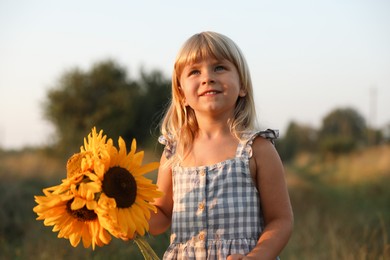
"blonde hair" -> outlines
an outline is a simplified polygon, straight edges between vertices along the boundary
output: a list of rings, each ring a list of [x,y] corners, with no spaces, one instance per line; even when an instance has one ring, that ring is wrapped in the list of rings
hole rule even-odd
[[[180,89],[180,77],[185,66],[204,59],[212,57],[218,60],[227,60],[234,64],[238,72],[241,83],[241,87],[246,94],[244,97],[238,97],[234,113],[234,117],[230,122],[231,131],[239,140],[243,132],[253,129],[255,123],[256,117],[255,107],[253,97],[253,89],[249,69],[243,54],[240,49],[231,39],[224,35],[214,32],[207,31],[196,34],[188,39],[177,54],[172,75],[172,98],[169,106],[161,125],[161,132],[167,142],[175,146],[175,154],[170,158],[179,163],[190,150],[198,129],[198,125],[195,113],[191,107],[182,104],[183,96]]]

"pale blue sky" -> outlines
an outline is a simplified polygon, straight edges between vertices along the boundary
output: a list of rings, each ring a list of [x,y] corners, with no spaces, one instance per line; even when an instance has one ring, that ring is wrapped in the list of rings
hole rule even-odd
[[[142,65],[148,70],[161,69],[169,78],[175,56],[179,48],[188,37],[200,31],[213,30],[229,36],[241,47],[248,61],[251,70],[259,119],[262,128],[280,128],[282,136],[290,120],[320,128],[322,118],[335,108],[349,106],[356,109],[378,128],[390,123],[390,1],[386,0],[266,1],[157,1],[43,0],[36,1],[20,0],[0,0],[0,148],[19,148],[29,145],[45,144],[52,133],[52,126],[43,119],[41,104],[45,98],[46,90],[54,85],[66,69],[77,67],[87,70],[95,62],[111,57],[127,68],[130,76],[135,76]],[[375,97],[375,106],[370,105],[371,97]],[[372,89],[376,90],[377,95],[371,95]]]

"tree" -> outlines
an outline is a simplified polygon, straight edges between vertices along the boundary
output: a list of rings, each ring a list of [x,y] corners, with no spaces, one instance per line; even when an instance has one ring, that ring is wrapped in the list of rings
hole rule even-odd
[[[351,108],[339,108],[332,111],[324,118],[322,123],[322,127],[319,132],[320,147],[323,152],[340,153],[348,152],[352,150],[361,144],[364,144],[366,140],[366,123],[363,117],[355,110]]]
[[[152,135],[153,137],[157,137],[157,133],[158,127],[170,99],[170,89],[171,81],[166,79],[160,71],[151,71],[149,74],[142,69],[140,73],[141,76],[138,84],[140,88],[140,94],[136,105],[141,111],[135,115],[135,126],[148,126],[146,127],[134,127],[134,136],[138,136],[146,139],[146,137]],[[154,138],[151,139],[154,140],[158,138]],[[144,131],[148,129],[150,131]]]
[[[300,152],[312,152],[315,150],[317,139],[317,130],[309,126],[299,124],[293,121],[289,123],[287,129],[286,134],[280,141],[276,143],[279,152],[281,156],[284,161],[288,161],[292,159]]]
[[[161,73],[154,72],[150,75],[160,75],[152,77],[143,71],[141,82],[129,79],[125,69],[112,60],[97,63],[93,65],[90,71],[84,72],[77,68],[64,73],[57,84],[47,92],[47,99],[44,105],[45,116],[55,127],[58,147],[63,152],[68,153],[77,151],[83,139],[93,126],[101,129],[116,142],[119,135],[130,142],[133,137],[143,142],[150,136],[151,116],[161,108],[156,105],[166,102],[167,94],[161,94],[169,92],[169,81],[164,79]],[[157,96],[151,90],[157,91]],[[153,106],[148,100],[153,100]]]

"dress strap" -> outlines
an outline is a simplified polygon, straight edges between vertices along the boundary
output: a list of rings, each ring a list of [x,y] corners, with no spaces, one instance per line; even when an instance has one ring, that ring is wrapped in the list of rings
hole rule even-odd
[[[172,141],[165,137],[166,136],[161,135],[158,139],[159,143],[165,145],[164,150],[164,154],[167,159],[169,159],[175,154],[176,150],[176,144],[172,142]]]
[[[266,130],[249,132],[243,135],[242,141],[239,144],[236,153],[236,157],[240,157],[251,158],[252,156],[252,145],[255,138],[259,136],[263,138],[265,138],[269,140],[274,144],[279,135],[279,130],[269,129]]]

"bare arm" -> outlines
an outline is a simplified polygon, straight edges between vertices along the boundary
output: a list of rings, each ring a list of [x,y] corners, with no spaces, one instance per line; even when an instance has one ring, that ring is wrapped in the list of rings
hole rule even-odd
[[[280,253],[286,245],[291,235],[293,227],[293,215],[284,174],[284,168],[280,158],[275,148],[270,141],[262,138],[256,138],[253,144],[253,161],[250,168],[256,171],[256,182],[260,195],[265,224],[265,228],[255,248],[246,256],[232,255],[230,259],[275,259]]]
[[[154,204],[157,208],[157,213],[151,213],[151,217],[149,221],[149,232],[153,235],[157,235],[162,233],[166,231],[171,224],[172,211],[173,207],[172,181],[171,167],[165,167],[166,160],[167,160],[163,154],[160,161],[160,166],[158,174],[157,184],[160,190],[164,192],[164,196],[160,198],[156,199]]]

